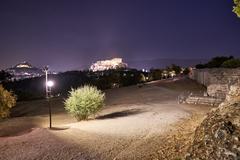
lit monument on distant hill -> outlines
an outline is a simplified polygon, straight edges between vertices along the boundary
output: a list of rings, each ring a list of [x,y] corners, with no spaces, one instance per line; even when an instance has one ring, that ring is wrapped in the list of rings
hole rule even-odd
[[[41,68],[34,67],[29,63],[25,61],[23,62],[22,62],[18,64],[13,67],[6,69],[5,71],[9,73],[14,77],[11,78],[17,80],[21,79],[37,77],[44,75],[44,73]]]
[[[122,58],[114,58],[110,60],[108,60],[98,61],[94,63],[90,66],[90,70],[92,70],[94,72],[98,71],[102,71],[111,69],[126,68],[127,66],[127,64],[125,63],[123,63]]]

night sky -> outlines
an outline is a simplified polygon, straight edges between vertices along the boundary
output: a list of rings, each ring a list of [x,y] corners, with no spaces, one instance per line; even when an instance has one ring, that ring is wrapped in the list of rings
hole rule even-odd
[[[205,59],[222,55],[239,57],[240,53],[240,20],[232,11],[233,4],[231,0],[64,0],[0,0],[0,69],[4,69],[22,61],[28,61],[36,66],[50,65],[53,70],[61,71],[87,68],[89,64],[97,60],[117,57],[121,57],[131,65],[137,62],[141,62],[145,66],[145,62],[154,67],[158,65],[155,59]]]

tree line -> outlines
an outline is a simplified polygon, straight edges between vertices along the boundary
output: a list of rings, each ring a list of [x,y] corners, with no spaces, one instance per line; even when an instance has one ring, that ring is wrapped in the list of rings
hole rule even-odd
[[[101,71],[97,72],[87,71],[70,71],[57,74],[50,74],[48,79],[54,80],[55,84],[52,91],[54,95],[58,95],[65,96],[67,95],[69,90],[73,88],[77,88],[86,84],[95,86],[99,89],[103,90],[139,84],[149,81],[172,77],[169,73],[173,72],[177,75],[181,73],[187,74],[189,72],[186,68],[182,73],[182,68],[174,64],[164,69],[152,69],[148,72],[142,71],[135,69],[120,69],[122,68],[111,70]],[[0,82],[3,86],[6,89],[13,92],[17,97],[18,101],[37,99],[45,98],[45,76],[26,79],[19,80],[15,81],[8,81],[12,77],[7,73],[1,70],[0,75],[1,80]]]
[[[210,68],[235,68],[240,67],[240,59],[236,58],[235,58],[232,56],[226,57],[228,56],[218,56],[213,58],[208,62],[204,64],[198,64],[195,66],[197,69]]]

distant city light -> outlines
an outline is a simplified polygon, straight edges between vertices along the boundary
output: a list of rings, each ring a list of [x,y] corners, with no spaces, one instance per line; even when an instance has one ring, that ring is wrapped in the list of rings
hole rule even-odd
[[[44,73],[42,70],[42,69],[32,66],[31,64],[25,61],[23,62],[22,62],[10,68],[7,68],[5,71],[12,75],[11,79],[12,81],[17,80],[19,80],[29,78],[39,77],[45,74]]]
[[[142,69],[142,72],[148,72],[148,70],[146,69]]]

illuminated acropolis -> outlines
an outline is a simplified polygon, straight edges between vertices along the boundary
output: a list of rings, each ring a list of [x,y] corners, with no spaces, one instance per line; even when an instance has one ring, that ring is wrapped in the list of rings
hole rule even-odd
[[[125,68],[127,67],[127,64],[125,63],[123,63],[122,58],[114,58],[110,60],[96,61],[98,62],[94,63],[90,66],[90,70],[94,71],[92,72],[101,71],[108,70],[110,69]]]

